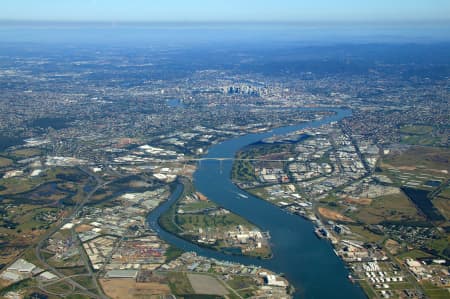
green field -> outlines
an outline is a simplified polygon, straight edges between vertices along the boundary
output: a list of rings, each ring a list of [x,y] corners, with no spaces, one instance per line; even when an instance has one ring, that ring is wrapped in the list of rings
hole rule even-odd
[[[404,134],[410,134],[423,135],[431,133],[433,131],[433,127],[425,125],[405,125],[400,128],[400,132]]]
[[[207,229],[205,228],[216,229],[214,228],[226,229],[240,225],[248,227],[254,227],[248,221],[241,217],[232,213],[228,213],[230,214],[219,216],[214,216],[202,214],[188,214],[182,215],[178,214],[175,218],[177,224],[185,230],[197,230],[200,228]]]
[[[209,208],[213,208],[218,206],[217,205],[210,201],[200,201],[196,202],[190,203],[186,205],[181,206],[183,207],[181,208],[186,212],[192,212],[202,210]]]
[[[255,175],[253,165],[248,161],[237,161],[233,163],[232,174],[232,179],[241,182],[252,182],[256,180],[257,179]],[[238,154],[237,158],[241,158]]]
[[[445,199],[450,200],[450,186],[449,186],[444,189],[442,191],[438,196]]]
[[[433,257],[433,256],[427,253],[417,249],[414,249],[397,255],[397,257],[403,260],[404,260],[408,258],[416,259],[423,258],[429,258]]]
[[[368,224],[376,224],[385,221],[420,221],[426,219],[418,213],[419,212],[413,203],[411,203],[407,197],[403,193],[392,195],[375,198],[370,205],[359,207],[357,212],[346,215],[363,223]]]
[[[450,218],[450,198],[446,197],[447,198],[442,197],[438,196],[440,197],[435,197],[433,200],[433,205],[438,209],[442,216],[444,216],[448,221]]]
[[[175,247],[171,245],[169,245],[168,249],[167,249],[165,254],[166,258],[166,263],[170,262],[170,261],[174,260],[180,256],[184,253],[184,251]]]
[[[164,214],[162,214],[158,221],[161,226],[162,227],[166,230],[175,234],[181,233],[182,229],[176,224],[175,219],[176,209],[176,205],[172,205]]]
[[[193,288],[192,287],[186,274],[187,273],[177,272],[172,272],[168,274],[169,285],[172,292],[176,295],[193,294],[194,292]]]
[[[0,168],[5,167],[12,165],[13,161],[10,159],[2,157],[0,157]]]
[[[46,286],[45,289],[52,293],[54,293],[62,295],[63,298],[64,296],[72,293],[72,288],[70,284],[69,283],[61,282],[57,282],[57,283],[50,285]]]
[[[29,158],[35,156],[41,155],[42,153],[43,152],[39,149],[33,148],[26,148],[24,149],[20,149],[10,152],[10,155],[15,158],[20,159]]]
[[[427,135],[404,135],[402,136],[401,137],[401,143],[403,143],[413,145],[431,146],[439,144],[440,138]]]
[[[269,196],[269,194],[265,188],[263,187],[257,187],[259,188],[246,189],[246,191],[256,196],[257,197],[261,198],[266,200]]]
[[[83,275],[79,275],[81,276],[73,276],[72,279],[81,285],[92,291],[96,291],[96,287],[93,281],[91,276]]]
[[[255,284],[254,280],[250,277],[246,276],[234,276],[232,280],[227,281],[227,284],[233,289],[238,292],[240,296],[244,298],[248,298],[252,296],[255,290],[254,284],[255,286]]]
[[[2,296],[11,291],[17,291],[32,288],[36,286],[37,285],[35,281],[32,279],[26,279],[21,281],[8,286],[9,287],[4,288],[0,290],[0,296]]]
[[[69,295],[64,298],[68,299],[90,299],[90,297],[85,295],[77,294],[71,294],[73,295]]]
[[[78,266],[76,267],[70,267],[58,268],[58,271],[62,273],[67,276],[77,275],[82,274],[86,274],[87,272],[86,268],[84,266],[82,267]]]
[[[364,291],[366,295],[367,295],[369,299],[376,298],[377,298],[377,296],[373,289],[365,280],[360,280],[362,281],[358,281],[359,284]]]
[[[406,125],[401,127],[398,131],[401,136],[401,142],[407,144],[413,145],[430,146],[441,146],[446,143],[446,136],[442,135],[439,130],[435,130],[432,126],[426,125]]]
[[[363,226],[357,225],[347,225],[350,229],[353,232],[361,236],[364,239],[361,241],[365,241],[377,243],[378,242],[385,238],[385,237],[381,235],[375,234],[371,232]]]
[[[428,298],[433,299],[447,299],[450,297],[450,293],[448,289],[444,288],[440,288],[427,281],[422,282],[422,286]]]
[[[450,149],[446,148],[415,146],[400,153],[392,153],[382,159],[381,165],[383,169],[391,166],[397,168],[411,168],[410,172],[415,170],[422,172],[430,173],[434,175],[438,175],[444,177],[448,177],[448,174],[444,174],[441,170],[450,170]]]

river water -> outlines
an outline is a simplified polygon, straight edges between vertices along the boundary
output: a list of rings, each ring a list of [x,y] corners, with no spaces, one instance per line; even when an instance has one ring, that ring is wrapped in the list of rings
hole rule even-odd
[[[279,273],[284,273],[289,282],[296,288],[295,298],[337,299],[366,298],[365,294],[359,286],[353,284],[347,279],[348,271],[343,263],[334,253],[332,246],[327,241],[318,239],[313,232],[313,227],[312,223],[298,216],[287,213],[275,206],[241,190],[234,185],[231,180],[231,174],[232,162],[202,161],[194,175],[194,183],[196,189],[221,206],[245,218],[265,231],[270,231],[273,258],[266,260],[262,260],[240,256],[230,256],[211,250],[203,248],[170,234],[159,227],[157,220],[161,214],[171,206],[182,192],[182,187],[178,186],[170,199],[152,212],[149,216],[149,225],[157,231],[162,239],[184,250],[196,252],[200,255],[247,264],[259,265]],[[206,158],[233,158],[237,151],[243,147],[274,135],[283,134],[308,127],[315,127],[335,121],[351,115],[351,111],[346,109],[334,109],[335,115],[315,121],[275,129],[269,132],[245,135],[216,144],[209,149]],[[241,197],[237,193],[246,194],[248,198]]]

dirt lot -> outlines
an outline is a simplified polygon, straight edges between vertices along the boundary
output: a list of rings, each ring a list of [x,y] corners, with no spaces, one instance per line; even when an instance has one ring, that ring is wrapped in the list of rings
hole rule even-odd
[[[321,215],[326,218],[332,220],[337,221],[354,222],[353,220],[335,211],[330,210],[326,208],[320,207],[319,206],[318,210]]]
[[[395,255],[396,254],[401,250],[401,246],[397,241],[390,239],[388,239],[385,243],[385,247],[387,248],[390,253]]]
[[[188,274],[188,278],[196,294],[218,295],[221,296],[227,295],[229,293],[225,287],[215,278],[207,275],[192,274]]]
[[[146,298],[159,298],[159,295],[166,295],[171,293],[168,285],[154,282],[144,283],[138,283],[133,279],[101,279],[100,283],[106,295],[114,299],[124,299],[131,298],[129,299]]]
[[[207,201],[208,199],[206,196],[199,192],[196,192],[196,194],[201,201]]]
[[[78,226],[75,229],[76,233],[89,231],[94,227],[86,224],[82,224]]]
[[[363,205],[370,205],[372,203],[372,199],[366,198],[351,198],[349,197],[344,200],[348,203]]]

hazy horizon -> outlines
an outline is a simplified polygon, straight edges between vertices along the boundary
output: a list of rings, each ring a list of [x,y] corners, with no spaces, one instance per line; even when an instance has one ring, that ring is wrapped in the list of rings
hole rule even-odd
[[[383,0],[367,2],[354,0],[333,1],[329,0],[306,1],[302,0],[267,0],[263,1],[251,0],[218,0],[214,1],[200,0],[183,1],[179,0],[152,1],[136,0],[132,1],[106,0],[68,0],[64,1],[44,0],[38,1],[16,0],[2,2],[0,13],[0,39],[4,42],[42,42],[139,43],[154,42],[162,44],[167,43],[209,43],[230,42],[253,43],[265,42],[280,43],[288,42],[303,43],[346,43],[389,42],[393,43],[412,42],[422,43],[450,41],[450,2],[443,0]]]
[[[118,24],[96,23],[70,23],[40,22],[36,23],[18,22],[0,22],[0,39],[4,42],[26,42],[69,43],[74,42],[105,43],[143,43],[147,42],[168,43],[211,43],[228,42],[255,43],[263,42],[284,43],[324,43],[328,44],[343,43],[363,43],[380,42],[399,43],[412,42],[417,43],[450,42],[450,26],[434,25],[430,24],[426,26],[419,24],[403,25],[377,24],[379,25],[360,24],[356,26],[352,24],[345,24],[287,23],[272,24],[268,23],[194,23],[122,23]]]
[[[214,1],[202,0],[185,1],[181,0],[150,1],[140,0],[129,1],[109,0],[68,0],[64,1],[44,0],[37,1],[21,0],[2,1],[2,8],[0,12],[0,20],[31,21],[97,22],[331,22],[376,22],[380,23],[389,22],[441,22],[450,23],[450,2],[445,0],[399,0],[395,1],[385,0],[371,1],[343,0],[339,1],[325,0],[310,1],[300,0],[248,0],[244,1],[236,0],[218,0]]]

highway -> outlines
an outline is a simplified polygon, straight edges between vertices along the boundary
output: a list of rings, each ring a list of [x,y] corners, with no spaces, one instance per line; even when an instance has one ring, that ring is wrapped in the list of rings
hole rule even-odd
[[[44,234],[36,245],[35,250],[35,255],[40,262],[46,269],[59,277],[60,279],[54,282],[56,283],[63,280],[71,285],[75,289],[82,290],[78,293],[82,293],[92,298],[104,299],[108,298],[103,292],[97,281],[95,276],[92,276],[95,287],[96,286],[98,294],[92,292],[72,279],[72,277],[65,275],[52,266],[47,263],[46,259],[42,256],[41,251],[48,239],[65,225],[75,218],[78,213],[97,190],[109,184],[111,182],[103,182],[101,178],[93,174],[85,169],[79,168],[84,172],[95,179],[97,183],[96,187],[88,193],[86,197],[76,205],[69,217],[64,217],[54,226]],[[84,261],[87,266],[90,275],[94,275],[89,265],[89,262],[86,255],[81,254]],[[43,291],[46,291],[44,286],[40,286]],[[82,245],[79,251],[84,251]]]

